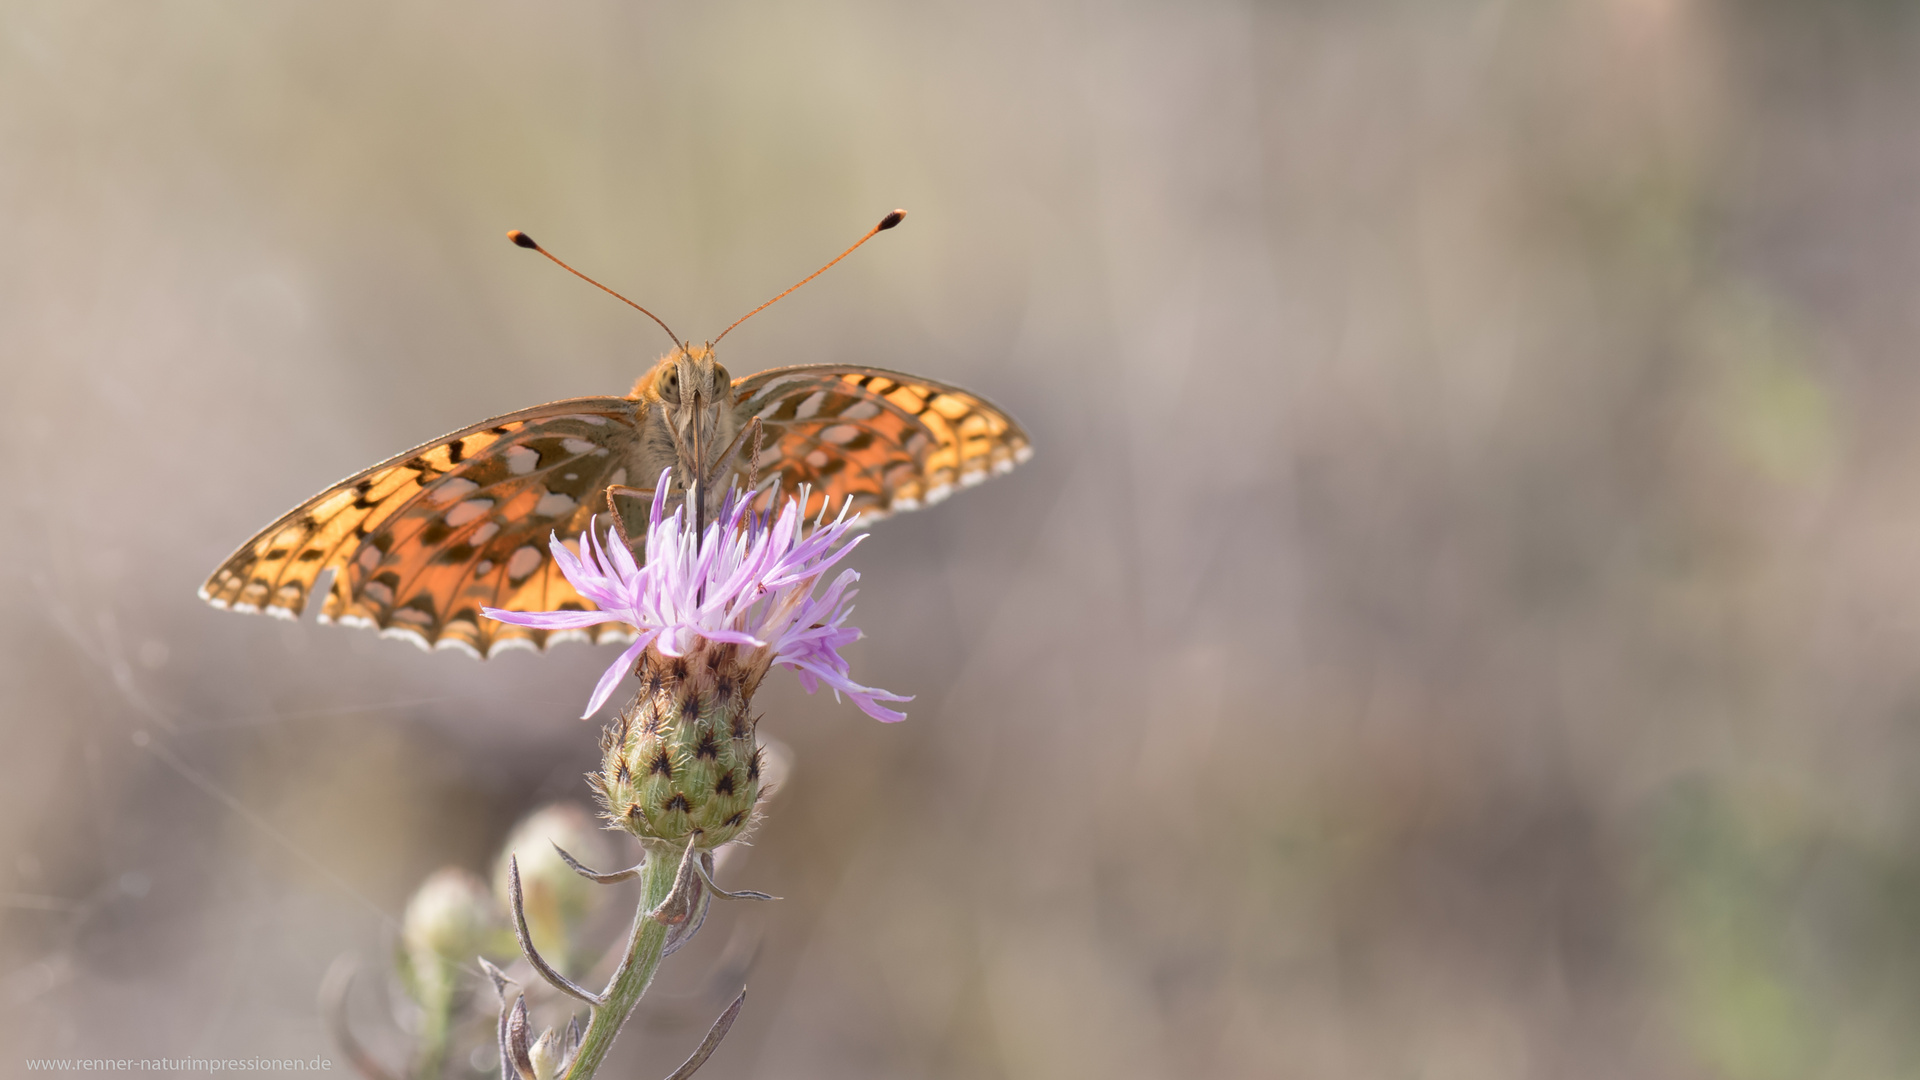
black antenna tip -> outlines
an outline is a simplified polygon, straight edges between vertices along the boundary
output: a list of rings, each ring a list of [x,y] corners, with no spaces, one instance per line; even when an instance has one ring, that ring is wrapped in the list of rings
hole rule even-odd
[[[900,224],[906,215],[906,211],[902,209],[895,209],[883,218],[877,227],[878,232],[891,229]]]
[[[518,230],[510,230],[506,236],[515,244],[523,248],[538,250],[538,245],[530,236]]]

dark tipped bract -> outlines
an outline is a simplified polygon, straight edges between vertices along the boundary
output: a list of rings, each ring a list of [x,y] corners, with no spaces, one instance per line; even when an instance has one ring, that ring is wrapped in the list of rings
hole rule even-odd
[[[538,244],[529,236],[520,230],[510,230],[507,234],[508,238],[516,245],[524,248],[538,250]]]
[[[907,212],[903,209],[895,209],[884,217],[878,225],[877,230],[882,231],[890,229],[900,224]]]

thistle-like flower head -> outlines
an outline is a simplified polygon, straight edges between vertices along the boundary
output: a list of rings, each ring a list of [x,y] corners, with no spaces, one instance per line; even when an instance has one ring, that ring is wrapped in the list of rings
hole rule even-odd
[[[848,624],[858,573],[846,568],[817,596],[816,585],[865,535],[847,536],[857,522],[845,512],[828,522],[823,509],[808,533],[803,512],[807,491],[787,500],[777,515],[754,513],[748,500],[729,493],[716,520],[698,537],[688,522],[686,506],[664,512],[670,470],[659,478],[652,507],[644,565],[639,565],[611,528],[603,541],[592,523],[582,535],[578,556],[555,536],[550,549],[568,581],[599,611],[516,612],[486,607],[483,614],[500,621],[548,629],[572,629],[612,621],[631,623],[640,635],[602,675],[583,716],[597,712],[649,645],[666,657],[681,657],[699,648],[700,641],[737,646],[746,665],[763,672],[770,664],[791,667],[811,694],[822,684],[852,699],[866,714],[890,723],[906,716],[878,704],[912,699],[855,683],[839,650],[862,635]]]

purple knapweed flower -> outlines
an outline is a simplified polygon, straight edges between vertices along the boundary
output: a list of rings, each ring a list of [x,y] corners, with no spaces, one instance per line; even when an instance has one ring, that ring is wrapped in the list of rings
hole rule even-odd
[[[484,607],[483,614],[499,621],[545,629],[575,629],[616,620],[633,625],[640,635],[603,674],[582,718],[597,712],[649,644],[666,656],[684,656],[700,641],[731,644],[758,651],[769,663],[791,667],[810,694],[822,684],[852,699],[866,714],[887,722],[903,720],[906,714],[881,707],[880,701],[904,702],[912,699],[855,683],[839,650],[862,636],[858,629],[847,625],[858,572],[847,568],[817,597],[813,590],[825,573],[865,537],[846,538],[858,519],[848,520],[845,507],[832,522],[816,517],[812,533],[802,536],[806,490],[786,503],[776,519],[752,511],[748,500],[729,495],[717,518],[698,539],[687,522],[686,506],[663,513],[669,473],[663,473],[655,490],[644,565],[639,566],[611,526],[602,542],[593,523],[582,533],[578,557],[555,536],[549,546],[566,579],[599,611],[518,612]]]

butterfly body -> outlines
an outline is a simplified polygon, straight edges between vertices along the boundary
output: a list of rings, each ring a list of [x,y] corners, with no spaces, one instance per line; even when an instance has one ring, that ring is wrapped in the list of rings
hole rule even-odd
[[[648,492],[665,470],[675,467],[673,496],[684,496],[686,483],[696,480],[704,493],[703,512],[708,518],[716,514],[738,459],[745,425],[736,414],[731,377],[707,345],[677,348],[659,361],[636,382],[629,398],[636,403],[636,443],[629,460],[630,496]],[[629,536],[640,536],[646,529],[647,509],[634,497],[612,501]]]
[[[873,367],[804,364],[732,380],[709,346],[678,347],[652,367],[627,396],[567,399],[496,417],[408,451],[342,481],[296,507],[239,548],[208,579],[200,595],[214,606],[297,619],[326,571],[333,574],[320,619],[371,627],[429,648],[457,648],[483,656],[510,647],[543,648],[557,640],[588,638],[584,631],[549,631],[494,622],[478,615],[482,607],[527,610],[591,609],[553,564],[548,538],[575,539],[612,500],[629,535],[637,539],[646,529],[646,505],[621,489],[649,489],[673,466],[676,498],[697,478],[709,520],[735,477],[762,479],[756,497],[811,486],[809,513],[847,501],[870,520],[937,502],[952,490],[1009,469],[1031,454],[1027,435],[1008,415],[981,397],[935,381]],[[624,624],[603,624],[594,641],[630,637]]]

